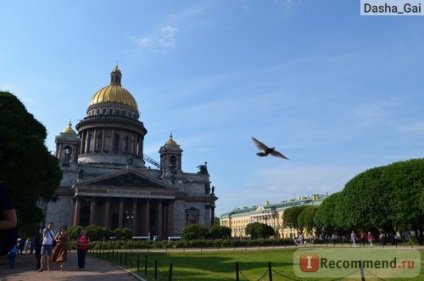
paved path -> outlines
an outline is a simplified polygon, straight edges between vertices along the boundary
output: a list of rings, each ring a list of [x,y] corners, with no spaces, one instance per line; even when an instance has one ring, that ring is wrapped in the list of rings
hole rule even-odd
[[[0,281],[28,281],[51,280],[58,281],[67,280],[78,281],[82,280],[97,281],[110,281],[114,280],[125,281],[135,281],[144,280],[144,279],[137,277],[121,268],[110,263],[92,258],[87,255],[86,262],[86,267],[84,271],[78,271],[77,260],[77,256],[75,250],[68,255],[68,260],[64,267],[64,271],[56,270],[56,264],[52,264],[52,270],[48,271],[39,272],[35,270],[36,261],[34,255],[24,254],[17,261],[15,269],[10,269],[6,260],[2,257],[0,264]]]

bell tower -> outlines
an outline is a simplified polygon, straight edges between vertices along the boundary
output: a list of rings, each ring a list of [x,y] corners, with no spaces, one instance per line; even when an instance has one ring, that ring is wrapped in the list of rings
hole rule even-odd
[[[59,159],[59,161],[63,167],[69,167],[72,165],[76,165],[78,161],[78,153],[80,145],[80,140],[77,133],[73,130],[71,122],[69,122],[68,127],[63,130],[55,139],[56,147],[56,152],[55,156]]]
[[[168,141],[161,147],[159,151],[160,155],[160,168],[162,172],[162,178],[166,179],[170,179],[172,183],[175,183],[176,176],[182,173],[182,150],[178,144],[173,140],[172,132]]]

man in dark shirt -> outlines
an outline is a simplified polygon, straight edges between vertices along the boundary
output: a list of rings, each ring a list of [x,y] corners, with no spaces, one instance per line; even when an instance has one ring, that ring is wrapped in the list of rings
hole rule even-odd
[[[17,220],[16,211],[13,204],[8,190],[4,183],[0,181],[0,255],[6,254],[12,247],[16,242],[16,228]]]

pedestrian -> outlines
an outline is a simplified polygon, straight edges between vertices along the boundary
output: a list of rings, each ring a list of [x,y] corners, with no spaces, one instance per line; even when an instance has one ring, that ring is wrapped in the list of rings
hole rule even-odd
[[[80,270],[84,270],[85,266],[85,260],[86,254],[89,248],[90,240],[88,236],[87,235],[87,231],[84,229],[82,229],[80,233],[80,235],[77,239],[77,247],[78,265],[78,269]]]
[[[334,247],[336,244],[337,237],[335,233],[333,233],[331,237],[331,239],[333,243]]]
[[[65,262],[67,261],[67,256],[70,251],[70,240],[69,235],[67,231],[67,226],[63,225],[60,230],[55,237],[56,242],[57,242],[53,252],[52,258],[52,262],[56,262],[57,266],[57,270],[59,267],[61,271],[63,271]]]
[[[386,236],[382,231],[379,236],[379,239],[381,247],[385,247],[384,246],[386,243]]]
[[[18,243],[18,253],[20,257],[23,254],[25,246],[25,240],[24,238],[20,238]]]
[[[30,254],[32,254],[32,240],[28,237],[25,242],[25,248],[24,250],[26,254],[29,251]]]
[[[304,243],[304,237],[303,233],[300,233],[300,235],[298,239],[298,243],[301,245],[305,244]]]
[[[12,270],[14,268],[16,264],[17,256],[18,252],[17,245],[16,245],[14,246],[13,246],[11,250],[10,250],[8,254],[9,258],[9,265]]]
[[[367,237],[369,243],[369,247],[373,248],[371,247],[373,247],[373,242],[374,238],[371,232],[369,230]]]
[[[365,233],[361,230],[359,234],[359,240],[361,243],[363,248],[365,245]]]
[[[56,233],[55,232],[53,228],[55,223],[51,222],[50,222],[45,229],[42,230],[42,240],[40,265],[40,269],[37,271],[42,272],[44,269],[46,265],[48,271],[50,269],[53,246],[53,241],[55,238]]]
[[[17,237],[17,232],[16,228],[17,222],[17,217],[16,212],[7,187],[4,183],[0,181],[0,256],[6,254],[16,245]]]
[[[352,231],[351,234],[351,242],[353,247],[356,247],[356,243],[357,237],[354,231]]]

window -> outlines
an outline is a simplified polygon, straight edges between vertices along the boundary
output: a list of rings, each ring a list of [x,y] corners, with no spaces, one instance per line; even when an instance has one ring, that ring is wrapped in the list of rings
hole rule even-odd
[[[175,156],[171,156],[170,159],[170,168],[171,170],[175,170],[177,168],[176,165],[177,167],[176,163],[177,161]]]
[[[88,147],[88,152],[92,152],[94,147],[93,148],[94,144],[93,139],[93,135],[91,134],[89,134]]]
[[[63,161],[69,163],[71,159],[72,152],[72,148],[70,146],[66,146],[64,150],[64,156]]]
[[[127,135],[125,138],[124,148],[124,152],[127,153],[128,153],[128,150],[129,138]]]

